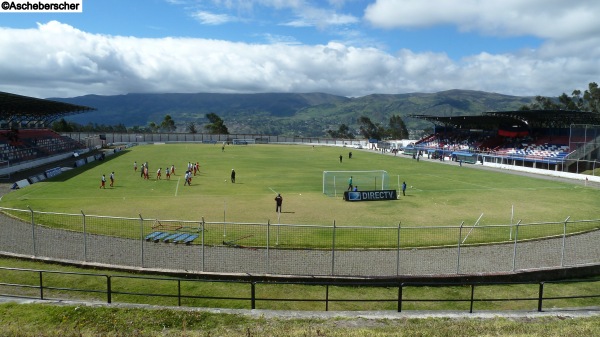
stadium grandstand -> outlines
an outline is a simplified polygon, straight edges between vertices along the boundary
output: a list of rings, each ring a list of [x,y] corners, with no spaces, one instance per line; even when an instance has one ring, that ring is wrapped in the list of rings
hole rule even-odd
[[[54,162],[86,151],[87,147],[83,144],[72,139],[61,135],[51,130],[50,125],[57,119],[66,116],[96,110],[89,107],[18,95],[4,92],[0,92],[0,176],[6,177],[13,173]]]
[[[449,117],[421,115],[411,115],[410,117],[426,120],[434,124],[434,132],[407,147],[403,153],[415,156],[424,156],[435,159],[447,159],[473,164],[486,162],[572,172],[580,172],[587,169],[594,169],[596,162],[600,156],[600,114],[591,112],[552,110],[525,110],[519,111],[485,112],[481,115],[473,116],[457,116]],[[589,168],[581,167],[582,164],[591,163]]]

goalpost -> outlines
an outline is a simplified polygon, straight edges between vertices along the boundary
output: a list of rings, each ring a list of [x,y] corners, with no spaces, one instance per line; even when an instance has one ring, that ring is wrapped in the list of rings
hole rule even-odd
[[[358,187],[358,190],[385,190],[389,189],[390,182],[388,174],[385,170],[373,170],[369,171],[323,171],[323,193],[328,196],[336,196],[343,193],[348,190],[348,183],[350,178],[352,178],[353,187],[354,186]]]

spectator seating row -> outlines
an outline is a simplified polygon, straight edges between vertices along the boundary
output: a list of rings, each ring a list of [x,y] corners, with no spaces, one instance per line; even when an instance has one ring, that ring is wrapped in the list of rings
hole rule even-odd
[[[25,129],[21,130],[0,130],[0,160],[16,163],[42,158],[62,153],[75,151],[86,148],[82,144],[68,137],[62,136],[48,129]]]

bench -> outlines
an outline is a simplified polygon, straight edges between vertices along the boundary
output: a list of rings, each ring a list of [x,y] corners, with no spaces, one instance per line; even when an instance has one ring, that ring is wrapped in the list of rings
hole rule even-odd
[[[162,239],[164,243],[165,242],[168,242],[176,238],[181,235],[183,234],[181,233],[173,233],[167,236]]]
[[[152,240],[152,241],[157,242],[167,237],[172,234],[166,232],[164,232],[158,235],[153,237]]]
[[[176,233],[164,239],[164,242],[168,242],[170,241],[174,243],[182,239],[179,238],[183,238],[188,236],[190,234],[184,233]]]
[[[146,241],[149,241],[155,237],[163,233],[164,232],[156,231],[154,232],[153,232],[147,235],[145,238]]]
[[[189,244],[197,238],[199,237],[199,235],[193,234],[194,235],[190,235],[182,241],[182,243],[187,244]]]
[[[172,243],[176,243],[180,242],[184,240],[190,236],[192,235],[187,233],[183,233],[178,236],[172,239]]]

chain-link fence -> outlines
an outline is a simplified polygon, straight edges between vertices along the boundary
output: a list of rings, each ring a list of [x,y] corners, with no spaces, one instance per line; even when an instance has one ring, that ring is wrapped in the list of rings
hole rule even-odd
[[[600,263],[600,219],[539,223],[483,226],[407,227],[352,227],[336,226],[335,222],[329,226],[256,223],[244,223],[172,220],[114,217],[81,214],[71,214],[4,208],[0,208],[3,214],[0,218],[0,251],[44,259],[129,267],[192,272],[290,275],[391,277],[401,275],[442,275],[509,272],[546,268],[568,267]]]

